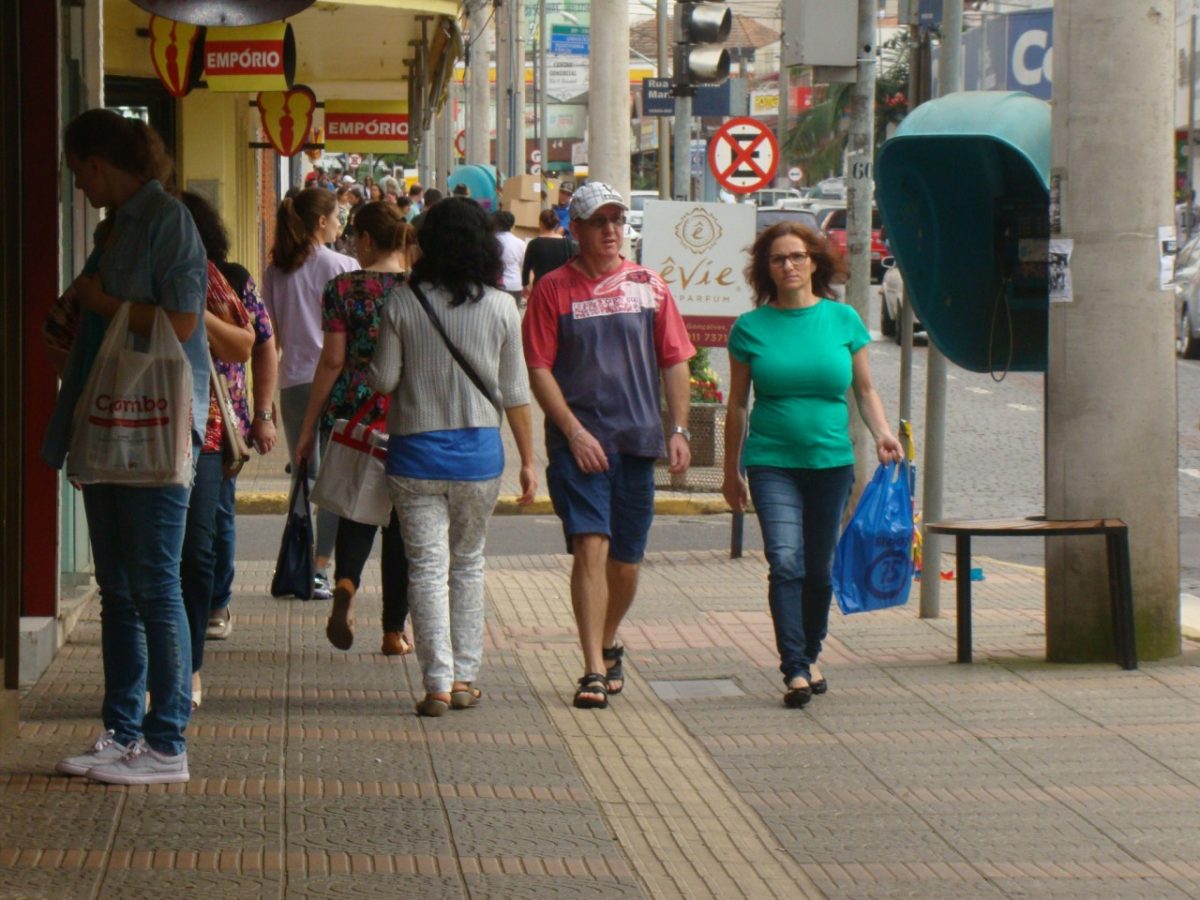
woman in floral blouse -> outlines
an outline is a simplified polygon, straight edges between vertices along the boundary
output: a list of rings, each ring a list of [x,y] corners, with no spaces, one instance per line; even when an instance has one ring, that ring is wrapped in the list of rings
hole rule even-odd
[[[386,414],[386,398],[376,397],[365,376],[375,350],[385,295],[404,280],[414,232],[394,204],[378,201],[364,204],[355,216],[356,254],[362,270],[341,274],[329,281],[323,294],[324,340],[296,452],[299,459],[310,454],[317,428],[330,433],[337,418],[349,419],[374,397],[374,404],[362,421],[369,425]],[[336,648],[349,650],[355,636],[351,611],[364,566],[372,547],[377,526],[339,518],[336,544],[333,608],[326,627],[327,637]],[[381,651],[387,655],[406,654],[412,649],[402,630],[408,614],[408,569],[397,516],[393,511],[390,523],[383,530],[383,639]]]

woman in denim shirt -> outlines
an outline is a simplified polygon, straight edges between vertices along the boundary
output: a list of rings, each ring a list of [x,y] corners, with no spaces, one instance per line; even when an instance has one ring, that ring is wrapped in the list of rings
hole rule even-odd
[[[135,487],[113,484],[87,484],[83,493],[101,601],[102,647],[105,683],[102,717],[105,730],[89,752],[60,761],[58,771],[107,783],[146,784],[188,781],[185,731],[190,715],[190,647],[180,581],[181,552],[190,492],[190,486]],[[199,448],[209,388],[208,350],[203,318],[207,279],[206,255],[188,211],[149,174],[166,170],[161,139],[144,124],[105,110],[90,110],[69,123],[64,134],[66,160],[77,185],[94,208],[108,207],[111,226],[98,234],[98,271],[80,275],[71,286],[83,312],[80,331],[68,358],[57,406],[73,409],[109,321],[123,302],[131,302],[130,329],[148,338],[159,306],[164,309],[193,369],[193,450]],[[68,437],[61,432],[48,435],[43,456],[61,468]],[[144,696],[148,689],[152,703],[147,711]]]

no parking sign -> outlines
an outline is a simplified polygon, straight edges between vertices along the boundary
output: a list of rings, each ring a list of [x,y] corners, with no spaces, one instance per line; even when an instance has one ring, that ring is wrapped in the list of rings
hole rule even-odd
[[[720,127],[708,147],[709,165],[718,183],[728,191],[741,194],[752,193],[771,184],[776,172],[780,155],[777,141],[771,130],[758,120],[748,117],[739,117],[730,120]]]

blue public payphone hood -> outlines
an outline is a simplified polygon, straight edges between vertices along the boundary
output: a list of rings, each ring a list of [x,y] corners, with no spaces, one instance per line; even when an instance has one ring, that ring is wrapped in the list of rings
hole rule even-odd
[[[1047,358],[1048,288],[1047,269],[1051,116],[1049,104],[1021,92],[961,92],[922,104],[903,121],[895,136],[884,143],[878,155],[876,195],[889,245],[902,271],[913,307],[934,345],[952,362],[971,371],[1045,371]]]

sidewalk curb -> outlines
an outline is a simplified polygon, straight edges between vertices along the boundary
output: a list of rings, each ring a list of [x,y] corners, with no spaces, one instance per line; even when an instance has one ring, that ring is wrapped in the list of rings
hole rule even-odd
[[[729,506],[722,500],[694,499],[671,497],[657,497],[655,501],[655,511],[657,515],[683,516],[724,514],[729,512]],[[284,514],[287,508],[288,496],[286,492],[259,492],[238,494],[236,502],[236,513],[250,515]],[[516,503],[516,496],[500,497],[494,510],[494,515],[552,515],[553,511],[550,499],[544,496],[537,497],[532,504],[521,506]]]

